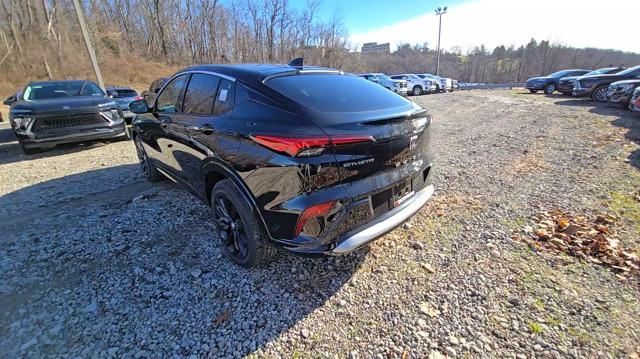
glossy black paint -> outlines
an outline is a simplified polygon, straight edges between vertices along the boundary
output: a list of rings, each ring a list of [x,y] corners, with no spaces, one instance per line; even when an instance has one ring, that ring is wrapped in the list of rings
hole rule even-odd
[[[164,174],[183,185],[199,198],[209,204],[211,189],[218,180],[229,178],[235,183],[252,206],[266,233],[271,240],[295,252],[309,254],[324,253],[336,246],[336,240],[342,234],[375,219],[379,215],[392,209],[393,194],[401,187],[417,191],[431,183],[430,169],[432,158],[430,135],[431,118],[424,109],[403,98],[401,106],[373,111],[324,113],[301,105],[268,86],[269,79],[278,76],[304,76],[310,81],[318,81],[317,73],[352,77],[331,69],[277,65],[204,65],[185,69],[174,75],[202,73],[234,80],[233,109],[220,115],[197,115],[181,113],[159,113],[157,103],[146,113],[137,115],[133,123],[134,136],[141,136],[148,156]],[[259,135],[308,138],[344,136],[373,136],[374,142],[336,145],[313,157],[294,157],[273,151],[255,142],[251,136]],[[335,206],[327,216],[312,219],[318,222],[312,234],[306,230],[294,237],[294,229],[301,214],[306,208],[336,200]],[[370,84],[389,96],[397,95]]]
[[[561,78],[571,76],[581,76],[586,74],[590,72],[590,70],[574,69],[569,70],[565,70],[554,73],[547,76],[536,77],[530,78],[526,81],[526,89],[537,91],[540,90],[544,90],[546,86],[553,85],[557,89]]]
[[[640,65],[614,74],[609,74],[585,76],[580,77],[576,81],[576,85],[573,90],[573,96],[582,97],[591,96],[595,90],[601,87],[606,86],[614,82],[625,80],[640,79]]]
[[[558,82],[557,90],[562,93],[566,95],[571,95],[574,87],[575,82],[580,76],[570,76],[566,77],[562,77]],[[606,68],[603,68],[595,70],[584,75],[585,76],[595,75],[602,74],[613,74],[619,72],[623,70],[623,68],[617,67],[610,67]]]

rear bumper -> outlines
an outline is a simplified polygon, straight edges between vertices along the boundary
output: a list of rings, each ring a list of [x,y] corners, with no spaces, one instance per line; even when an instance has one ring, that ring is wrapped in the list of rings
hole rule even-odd
[[[336,247],[332,250],[325,253],[339,255],[351,252],[363,246],[397,227],[411,217],[421,209],[431,197],[434,192],[434,185],[428,185],[419,192],[415,194],[403,204],[370,222],[350,231],[339,238]]]

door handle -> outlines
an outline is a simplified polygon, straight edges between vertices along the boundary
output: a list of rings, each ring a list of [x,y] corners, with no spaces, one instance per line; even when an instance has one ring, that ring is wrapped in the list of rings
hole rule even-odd
[[[204,134],[211,134],[214,132],[214,128],[209,124],[205,124],[201,126],[190,126],[186,128],[191,131],[196,131],[200,132]]]

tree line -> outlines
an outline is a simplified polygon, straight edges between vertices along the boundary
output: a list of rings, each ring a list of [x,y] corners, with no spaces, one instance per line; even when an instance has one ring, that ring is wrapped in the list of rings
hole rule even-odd
[[[255,62],[284,63],[295,57],[304,56],[307,64],[339,68],[351,72],[419,73],[435,72],[436,52],[426,44],[412,46],[404,43],[390,54],[362,54],[356,51],[357,44],[350,44],[348,33],[338,13],[327,20],[319,16],[320,0],[308,0],[304,7],[296,8],[287,0],[83,0],[82,5],[93,43],[107,82],[149,82],[163,72],[194,63],[232,63]],[[0,0],[0,92],[33,79],[91,77],[90,65],[75,13],[72,0]],[[564,68],[592,68],[624,64],[628,66],[640,64],[640,55],[611,50],[574,48],[532,39],[528,44],[518,47],[499,46],[491,51],[482,45],[466,52],[456,48],[442,52],[440,70],[442,75],[473,82],[521,82],[528,77],[547,73]]]

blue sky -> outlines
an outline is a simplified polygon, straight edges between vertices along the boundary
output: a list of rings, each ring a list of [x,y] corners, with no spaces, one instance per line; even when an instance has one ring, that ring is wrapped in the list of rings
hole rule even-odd
[[[443,16],[442,31],[442,48],[449,50],[455,48],[464,52],[484,43],[489,49],[499,45],[522,45],[534,38],[568,46],[606,48],[640,53],[640,41],[633,40],[637,33],[640,10],[640,0],[608,0],[604,3],[596,0],[321,0],[320,16],[327,21],[337,12],[342,18],[345,26],[349,32],[349,47],[353,50],[359,50],[363,42],[390,42],[393,48],[401,43],[420,44],[427,42],[431,48],[436,48],[438,20],[433,10],[440,6],[449,6],[448,13]],[[289,0],[297,8],[303,8],[307,0]]]
[[[450,1],[430,0],[321,0],[320,9],[322,18],[326,19],[331,18],[336,11],[341,15],[350,33],[356,33],[374,30],[384,26],[390,25],[427,13],[433,13],[434,8],[445,6],[450,6],[463,1],[461,0]],[[292,4],[297,8],[301,8],[305,6],[307,0],[292,0]]]

